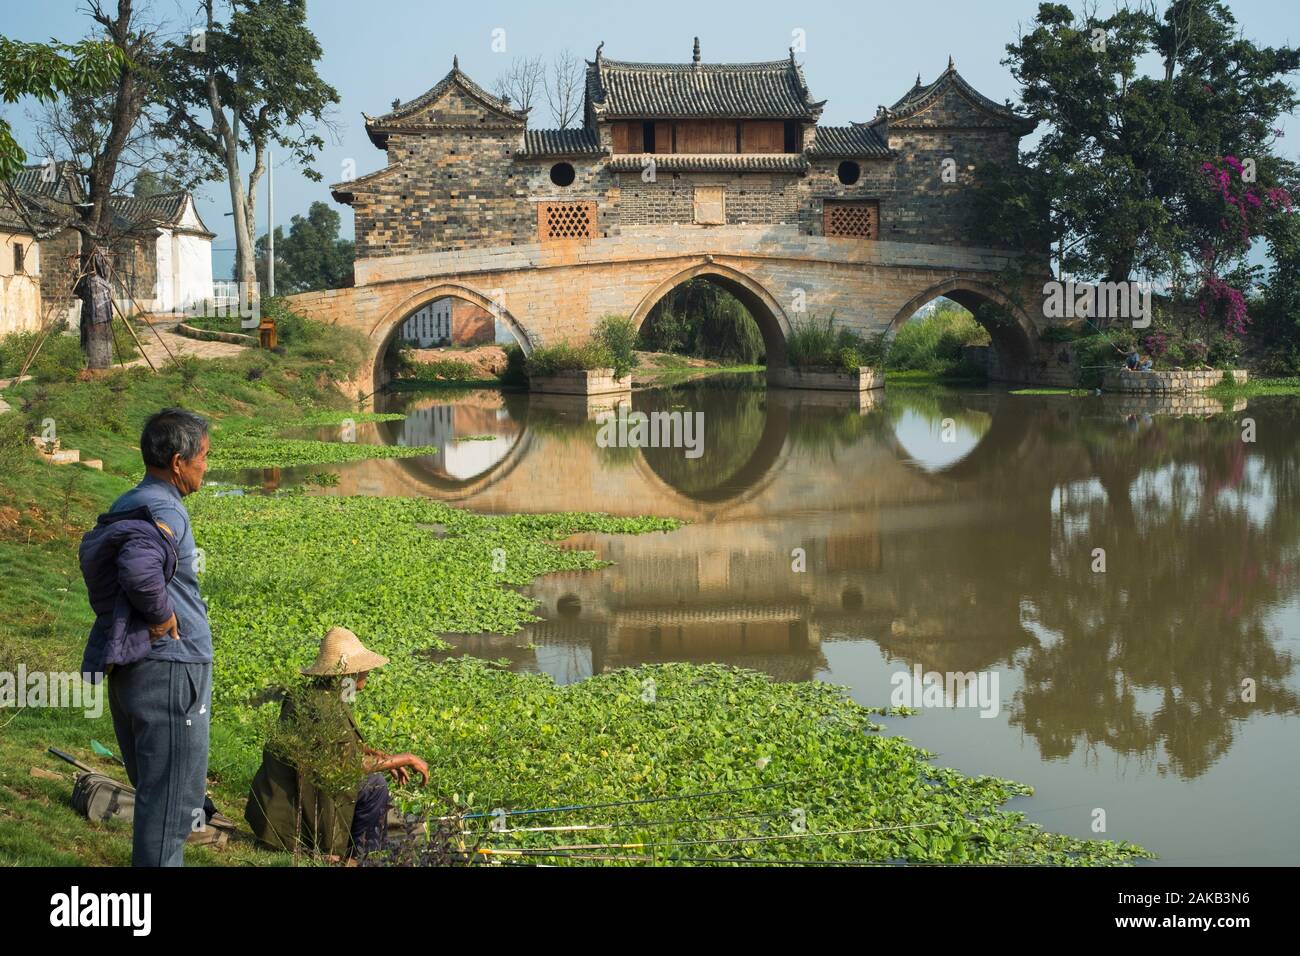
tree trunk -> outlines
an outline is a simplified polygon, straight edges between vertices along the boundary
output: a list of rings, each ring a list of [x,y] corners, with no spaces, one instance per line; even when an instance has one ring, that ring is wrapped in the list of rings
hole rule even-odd
[[[113,349],[111,284],[109,279],[107,259],[101,247],[83,236],[83,242],[90,242],[89,248],[83,250],[81,258],[81,279],[76,288],[81,303],[80,342],[90,370],[102,370],[111,367]]]

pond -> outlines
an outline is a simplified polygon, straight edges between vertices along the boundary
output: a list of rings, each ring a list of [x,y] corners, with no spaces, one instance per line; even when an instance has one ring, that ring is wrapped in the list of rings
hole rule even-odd
[[[1300,403],[1291,397],[1235,400],[1013,395],[998,387],[961,389],[897,386],[864,395],[768,390],[750,376],[719,376],[706,381],[633,393],[629,408],[664,426],[636,429],[636,414],[611,428],[600,401],[483,391],[389,396],[382,410],[402,412],[405,420],[357,426],[358,441],[438,446],[437,456],[331,465],[340,481],[321,493],[427,496],[484,512],[598,511],[669,516],[690,522],[672,533],[574,538],[566,546],[596,550],[611,567],[540,578],[530,590],[543,620],[517,635],[456,635],[456,649],[569,682],[626,665],[675,660],[722,662],[760,670],[781,681],[825,681],[847,686],[861,704],[915,706],[915,716],[885,718],[889,729],[934,752],[942,765],[1027,782],[1037,795],[1011,804],[1051,831],[1134,841],[1158,853],[1162,864],[1294,864],[1300,854],[1294,799],[1300,779],[1300,683],[1295,664],[1300,615]],[[319,467],[257,474],[269,486],[292,485]],[[645,447],[648,436],[679,447]]]

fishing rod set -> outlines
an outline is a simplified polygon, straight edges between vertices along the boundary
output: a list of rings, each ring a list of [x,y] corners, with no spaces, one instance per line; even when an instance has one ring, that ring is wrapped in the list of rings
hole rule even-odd
[[[870,834],[929,829],[946,825],[949,820],[902,824],[864,826],[822,831],[808,829],[804,814],[798,810],[632,819],[508,827],[508,819],[704,800],[712,797],[785,789],[814,781],[803,779],[745,787],[616,801],[507,810],[503,808],[432,818],[442,824],[460,824],[461,846],[452,851],[463,864],[487,863],[495,865],[552,865],[559,862],[696,863],[759,865],[899,865],[899,859],[828,860],[794,857],[740,855],[740,847],[777,845],[817,838],[842,838]],[[731,835],[708,834],[649,840],[618,840],[616,835],[599,842],[548,842],[543,845],[530,845],[529,839],[581,839],[577,834],[626,830],[640,831],[663,827],[693,827],[734,822],[759,823],[758,829]],[[735,855],[680,855],[672,851],[712,847],[737,847]],[[789,829],[775,829],[777,820],[789,820]],[[471,821],[492,820],[489,826],[472,826]],[[511,845],[485,845],[505,838]]]

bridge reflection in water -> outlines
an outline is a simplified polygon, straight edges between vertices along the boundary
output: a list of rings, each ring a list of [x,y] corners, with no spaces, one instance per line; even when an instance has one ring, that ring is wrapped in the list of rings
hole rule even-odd
[[[1273,783],[1233,796],[1258,819],[1284,821],[1283,797],[1300,779],[1296,759],[1279,760],[1280,722],[1300,709],[1293,654],[1300,621],[1297,598],[1300,517],[1300,418],[1291,399],[1252,399],[1257,441],[1242,442],[1238,405],[1018,396],[999,391],[897,388],[865,397],[779,391],[725,376],[708,385],[636,392],[633,410],[704,412],[704,453],[692,460],[679,448],[600,448],[598,407],[487,391],[447,397],[389,397],[407,420],[373,427],[364,440],[438,445],[439,456],[341,465],[340,493],[430,496],[487,512],[588,510],[674,516],[690,523],[670,534],[575,537],[564,546],[595,550],[615,564],[601,571],[554,574],[531,587],[543,620],[517,636],[457,636],[457,648],[571,681],[621,666],[668,660],[718,661],[761,670],[780,680],[825,679],[848,685],[863,704],[888,705],[893,674],[910,670],[999,673],[1002,709],[994,721],[973,710],[927,711],[895,728],[963,769],[1024,779],[1062,803],[1128,809],[1121,834],[1168,854],[1181,846],[1235,860],[1234,830],[1209,832],[1183,781],[1197,781],[1205,793],[1236,785],[1232,766],[1244,763]],[[1058,811],[1038,800],[1049,826],[1089,836],[1087,809]],[[1251,861],[1300,857],[1294,827],[1289,836],[1251,848]],[[1106,551],[1106,573],[1092,571],[1096,548]],[[1254,681],[1255,701],[1242,701],[1242,680]]]

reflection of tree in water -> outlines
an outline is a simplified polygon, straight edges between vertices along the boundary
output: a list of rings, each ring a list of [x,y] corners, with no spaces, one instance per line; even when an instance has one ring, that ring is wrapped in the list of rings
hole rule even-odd
[[[1133,432],[1083,425],[1077,438],[1090,448],[1100,490],[1076,505],[1054,543],[1062,560],[1054,562],[1059,581],[1033,589],[1039,622],[1062,635],[1054,645],[1034,649],[1024,664],[1024,684],[1013,720],[1035,737],[1045,757],[1067,757],[1082,742],[1152,759],[1162,746],[1173,771],[1184,777],[1199,776],[1230,748],[1239,721],[1260,713],[1296,713],[1300,700],[1287,685],[1295,661],[1274,646],[1266,625],[1269,613],[1295,591],[1295,549],[1300,520],[1295,494],[1298,457],[1295,422],[1261,421],[1259,444],[1247,447],[1230,417],[1210,421],[1158,419]],[[1105,548],[1107,572],[1092,573],[1092,548]],[[1255,680],[1256,702],[1242,701],[1242,680]],[[1251,515],[1248,504],[1273,503],[1267,516]]]
[[[795,403],[791,406],[789,436],[793,447],[815,461],[824,460],[837,461],[837,452],[868,440],[879,440],[887,430],[887,420],[882,410],[875,408],[865,412],[857,408]]]
[[[975,407],[969,397],[955,391],[926,388],[904,388],[890,393],[884,407],[886,419],[891,427],[896,426],[906,412],[911,412],[937,425],[945,418],[951,418],[955,423],[976,436],[981,436],[989,430],[991,421],[990,412],[986,409]]]
[[[687,458],[683,448],[644,448],[643,453],[647,462],[660,479],[685,496],[697,499],[708,499],[720,488],[727,488],[748,477],[746,473],[760,447],[768,421],[767,397],[764,390],[750,387],[720,389],[715,382],[708,387],[687,385],[637,393],[634,400],[635,411],[648,413],[677,412],[683,416],[699,411],[704,412],[703,448],[699,458]]]

